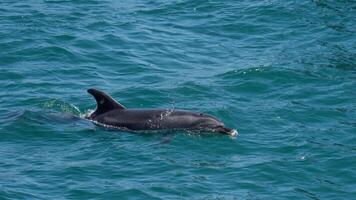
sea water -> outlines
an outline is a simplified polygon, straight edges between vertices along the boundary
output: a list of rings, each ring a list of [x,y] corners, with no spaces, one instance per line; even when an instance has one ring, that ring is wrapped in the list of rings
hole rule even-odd
[[[349,199],[356,199],[356,2],[351,0],[313,0],[287,1],[277,0],[243,1],[226,0],[130,1],[30,0],[16,1],[0,0],[0,199]],[[206,135],[187,132],[148,134],[137,134],[101,128],[80,117],[95,109],[95,100],[85,91],[92,87],[105,91],[128,108],[172,108],[203,112],[219,117],[228,127],[237,129],[239,133],[236,139],[223,135]]]

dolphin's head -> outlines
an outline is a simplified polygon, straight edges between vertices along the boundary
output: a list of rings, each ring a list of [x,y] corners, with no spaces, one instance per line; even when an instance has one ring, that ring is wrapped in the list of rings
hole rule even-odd
[[[203,131],[214,132],[216,132],[233,136],[235,136],[237,135],[237,131],[233,129],[227,128],[226,129],[225,124],[216,118],[210,115],[199,113],[198,119],[196,123],[196,128]]]

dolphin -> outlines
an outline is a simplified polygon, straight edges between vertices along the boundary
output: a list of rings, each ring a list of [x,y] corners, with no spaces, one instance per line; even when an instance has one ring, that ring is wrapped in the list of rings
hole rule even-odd
[[[177,130],[186,130],[196,132],[212,132],[225,134],[233,136],[237,136],[237,130],[226,128],[223,122],[213,116],[197,112],[191,112],[182,110],[166,109],[128,109],[105,93],[96,89],[91,88],[86,91],[95,98],[97,105],[96,110],[88,116],[86,118],[95,124],[107,127],[136,132],[140,131]]]

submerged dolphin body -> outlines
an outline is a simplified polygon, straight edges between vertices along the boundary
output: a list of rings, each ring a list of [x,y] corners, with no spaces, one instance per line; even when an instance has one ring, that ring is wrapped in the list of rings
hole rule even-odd
[[[88,91],[95,99],[97,103],[97,107],[95,111],[86,118],[92,121],[96,124],[114,128],[122,129],[132,131],[144,131],[167,130],[184,130],[204,132],[216,132],[233,136],[237,136],[237,130],[226,128],[224,124],[221,121],[214,117],[206,114],[179,110],[163,109],[127,109],[108,95],[101,91],[94,89],[89,89]]]

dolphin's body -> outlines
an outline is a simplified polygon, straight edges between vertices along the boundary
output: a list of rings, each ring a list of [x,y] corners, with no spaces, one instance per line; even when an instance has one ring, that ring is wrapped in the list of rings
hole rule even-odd
[[[136,109],[127,109],[108,95],[101,91],[94,89],[89,89],[88,92],[96,98],[97,106],[95,111],[86,118],[97,124],[109,127],[128,130],[131,131],[145,131],[168,130],[184,130],[204,132],[216,132],[236,136],[237,134],[236,130],[226,128],[222,122],[213,116],[201,113],[167,109],[147,109],[142,110]]]

